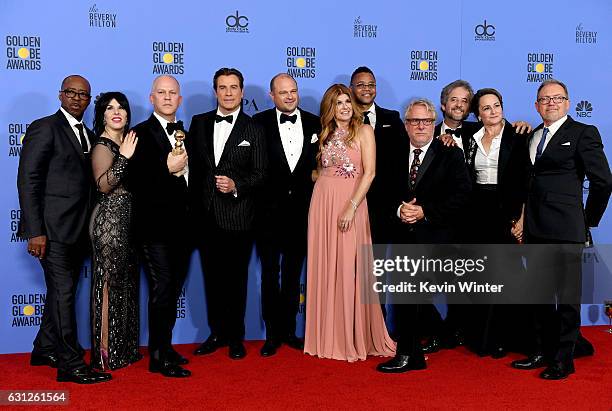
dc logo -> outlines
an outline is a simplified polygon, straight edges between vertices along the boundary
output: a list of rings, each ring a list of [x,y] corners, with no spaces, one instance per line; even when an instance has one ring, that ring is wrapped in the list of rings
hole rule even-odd
[[[483,24],[476,25],[474,30],[476,35],[479,36],[494,36],[495,34],[495,26],[493,25],[487,24],[486,20],[485,19]]]
[[[592,105],[589,101],[583,100],[577,104],[575,108],[577,116],[580,117],[591,117],[593,109]]]
[[[235,15],[231,15],[227,16],[226,21],[226,25],[231,28],[237,28],[244,29],[248,26],[249,22],[248,17],[244,16],[240,16],[238,10],[237,10]]]

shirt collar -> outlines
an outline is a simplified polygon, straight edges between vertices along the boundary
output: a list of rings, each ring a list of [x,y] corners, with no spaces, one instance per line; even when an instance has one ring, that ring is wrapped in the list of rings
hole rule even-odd
[[[77,124],[83,124],[83,122],[78,120],[64,109],[63,107],[60,107],[61,112],[63,113],[69,123],[70,126],[73,127]]]
[[[422,152],[421,153],[422,156],[419,158],[422,160],[424,156],[427,151],[433,140],[433,137],[428,143],[421,147],[420,148]],[[413,154],[413,151],[418,148],[414,146],[413,146],[411,142],[410,145],[410,154]]]
[[[567,119],[568,116],[566,114],[565,116],[554,122],[547,127],[549,131],[549,135],[552,135],[556,133],[556,132]]]
[[[232,123],[233,124],[234,124],[240,111],[241,107],[238,107],[236,110],[226,115],[221,112],[219,108],[217,108],[216,114],[224,117],[231,115],[233,120]]]
[[[300,117],[300,113],[298,108],[296,106],[296,108],[292,113],[288,114],[289,116],[296,115],[297,115],[298,120]],[[280,122],[280,118],[281,114],[284,114],[277,108],[275,108],[276,116],[278,122]]]
[[[462,123],[457,127],[455,128],[451,127],[444,122],[446,121],[443,121],[442,124],[441,132],[443,135],[446,129],[451,129],[453,130],[457,129],[462,128]]]
[[[154,112],[154,115],[158,120],[162,126],[163,129],[166,130],[167,124],[170,123],[170,122],[160,115],[158,113]],[[175,120],[176,122],[176,117]]]

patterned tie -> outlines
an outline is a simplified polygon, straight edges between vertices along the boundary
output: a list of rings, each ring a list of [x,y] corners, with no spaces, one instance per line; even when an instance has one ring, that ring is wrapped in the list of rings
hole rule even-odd
[[[543,152],[544,146],[546,139],[547,133],[548,135],[549,129],[544,127],[541,139],[537,146],[536,154],[535,158],[536,160],[540,158]]]
[[[83,153],[87,153],[89,151],[88,148],[87,140],[84,133],[83,124],[79,123],[74,125],[78,129],[79,135],[80,143],[82,147]]]
[[[363,119],[363,123],[365,124],[369,124],[367,125],[371,124],[369,118],[368,114],[369,116],[370,111],[367,111],[363,113],[364,118]]]
[[[413,150],[414,157],[411,165],[410,172],[410,189],[414,189],[416,182],[417,177],[419,168],[421,163],[419,157],[419,156],[422,152],[422,150],[417,148]]]

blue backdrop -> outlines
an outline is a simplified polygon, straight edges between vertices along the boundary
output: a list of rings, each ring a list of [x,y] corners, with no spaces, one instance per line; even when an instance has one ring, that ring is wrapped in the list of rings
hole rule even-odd
[[[177,116],[188,124],[192,115],[215,108],[211,76],[220,66],[237,67],[245,74],[245,112],[250,115],[273,106],[266,93],[270,77],[279,72],[291,72],[298,80],[303,108],[317,113],[320,99],[328,85],[337,82],[348,83],[351,71],[359,65],[369,65],[377,75],[379,105],[402,111],[412,97],[425,96],[437,103],[442,86],[460,77],[469,80],[475,89],[495,86],[504,96],[506,117],[511,120],[522,119],[536,125],[541,121],[533,106],[537,87],[542,80],[553,76],[568,83],[572,105],[570,114],[576,119],[599,126],[610,159],[612,117],[605,114],[607,100],[612,92],[612,66],[610,30],[612,3],[606,0],[556,0],[553,7],[545,7],[526,0],[515,0],[510,7],[497,6],[486,0],[442,0],[429,5],[414,1],[283,1],[234,1],[213,3],[190,0],[171,3],[164,1],[133,2],[114,0],[58,0],[51,2],[28,0],[3,0],[0,4],[0,31],[5,52],[0,62],[0,83],[4,91],[0,104],[0,124],[6,157],[0,165],[0,216],[4,215],[0,229],[1,286],[0,291],[0,353],[31,351],[31,343],[38,328],[45,296],[44,280],[39,264],[25,252],[25,245],[15,237],[19,208],[15,183],[22,136],[30,122],[58,110],[57,95],[62,78],[71,73],[83,74],[92,83],[92,94],[112,90],[125,91],[132,105],[134,123],[144,120],[151,112],[148,96],[152,79],[162,73],[174,74],[181,82],[184,102]],[[202,277],[196,253],[179,304],[174,339],[176,343],[200,342],[208,335]],[[248,299],[247,339],[264,338],[259,299],[259,265],[255,256],[251,262]],[[86,265],[80,282],[77,311],[81,344],[89,347],[89,307],[90,267]],[[596,242],[609,244],[612,239],[612,213],[608,212],[593,234]],[[583,306],[583,324],[603,323],[605,318],[600,305]],[[146,291],[143,277],[141,297],[141,341],[146,344]],[[590,267],[609,275],[609,266],[599,263]],[[86,112],[86,122],[91,125],[92,108]]]

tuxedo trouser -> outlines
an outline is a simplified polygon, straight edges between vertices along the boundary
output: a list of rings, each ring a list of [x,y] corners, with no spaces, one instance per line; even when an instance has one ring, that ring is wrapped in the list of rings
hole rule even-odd
[[[85,366],[82,356],[83,352],[78,340],[75,306],[76,292],[80,273],[87,250],[86,240],[71,245],[53,241],[47,241],[46,256],[40,262],[44,271],[47,293],[40,329],[35,339],[33,353],[42,355],[55,354],[58,358],[58,370],[68,371]]]
[[[142,262],[148,281],[149,288],[148,307],[149,347],[149,355],[156,360],[164,360],[166,353],[171,350],[172,338],[172,331],[176,321],[176,312],[177,300],[180,295],[183,284],[188,271],[191,249],[182,244],[178,238],[176,242],[145,242],[142,246]]]
[[[554,275],[555,295],[549,296],[552,303],[532,305],[532,325],[535,338],[531,352],[535,354],[542,354],[548,362],[562,362],[566,367],[573,368],[574,348],[579,335],[581,321],[580,314],[581,306],[575,301],[581,294],[581,275],[582,247],[578,244],[567,244],[567,248],[562,245],[567,243],[552,240],[528,237],[529,243],[534,244],[555,244],[555,250],[554,254],[538,252],[528,258],[527,266],[530,275],[540,275],[543,271],[550,275]],[[559,299],[560,303],[554,304],[555,297]],[[556,268],[551,271],[551,266]]]
[[[237,231],[227,230],[219,227],[213,215],[209,212],[203,231],[203,241],[199,247],[204,280],[208,323],[212,334],[227,342],[239,342],[243,340],[245,331],[244,319],[246,310],[246,304],[249,260],[252,252],[253,244],[253,237],[251,231]]]
[[[423,306],[419,304],[395,304],[393,307],[393,312],[396,319],[396,328],[397,346],[396,355],[408,355],[415,359],[420,359],[424,361],[424,355],[420,341],[419,324],[421,320],[421,315]]]
[[[258,238],[256,244],[262,267],[261,286],[262,313],[266,328],[266,339],[277,339],[295,334],[297,313],[299,308],[300,294],[300,279],[306,253],[306,232],[285,234],[279,233],[277,238]]]

